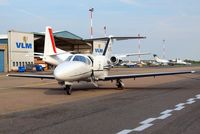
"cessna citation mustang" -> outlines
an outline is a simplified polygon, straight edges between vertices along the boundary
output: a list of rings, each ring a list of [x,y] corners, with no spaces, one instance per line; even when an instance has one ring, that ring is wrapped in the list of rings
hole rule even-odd
[[[130,74],[112,75],[108,75],[108,71],[111,67],[110,64],[109,59],[111,52],[111,45],[113,40],[119,40],[144,38],[146,37],[103,37],[105,38],[88,39],[87,41],[99,40],[103,40],[106,41],[106,44],[102,55],[78,54],[73,54],[69,56],[66,60],[56,66],[55,70],[53,71],[53,75],[49,75],[27,74],[9,74],[6,76],[19,77],[37,78],[46,79],[56,79],[60,85],[65,85],[66,94],[71,95],[72,90],[72,86],[74,82],[78,82],[82,81],[91,82],[96,86],[99,86],[95,83],[98,81],[116,81],[116,86],[121,89],[125,88],[124,87],[124,83],[123,85],[122,79],[134,78],[147,77],[163,76],[168,75],[184,74],[188,73],[192,73],[195,71],[188,71],[166,72],[152,73],[134,74]]]

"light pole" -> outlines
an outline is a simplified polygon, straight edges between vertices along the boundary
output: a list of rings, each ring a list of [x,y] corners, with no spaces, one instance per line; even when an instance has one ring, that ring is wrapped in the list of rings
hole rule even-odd
[[[163,58],[165,59],[166,54],[165,41],[164,39],[163,41]]]
[[[139,64],[141,62],[140,51],[140,39],[138,39],[138,53],[139,53],[138,58]],[[140,37],[140,34],[138,34],[138,37]]]
[[[93,14],[94,8],[90,8],[89,10],[90,14],[90,27],[91,25],[90,30],[90,35],[92,39],[93,37],[93,22],[92,17],[93,19]]]
[[[107,32],[107,28],[108,27],[104,26],[104,35],[106,38],[107,34],[106,36]]]

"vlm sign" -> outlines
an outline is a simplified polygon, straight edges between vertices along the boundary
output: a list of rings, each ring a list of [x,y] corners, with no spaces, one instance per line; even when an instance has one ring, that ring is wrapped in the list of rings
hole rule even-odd
[[[97,53],[103,53],[103,49],[100,48],[96,48],[95,51]]]
[[[30,43],[16,42],[16,47],[18,48],[31,49],[32,49],[32,44]]]
[[[24,36],[23,37],[23,42],[16,42],[16,47],[19,48],[28,49],[32,49],[32,43],[27,43],[28,37]]]
[[[96,40],[93,44],[93,53],[99,55],[103,54],[104,49],[105,45],[105,42],[97,41]]]

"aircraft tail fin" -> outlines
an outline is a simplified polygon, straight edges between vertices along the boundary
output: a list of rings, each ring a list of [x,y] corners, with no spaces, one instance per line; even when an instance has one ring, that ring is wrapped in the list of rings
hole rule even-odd
[[[153,54],[154,59],[157,61],[160,59],[156,54]]]
[[[159,57],[155,54],[153,54],[154,59],[155,57]]]
[[[53,35],[52,28],[48,26],[46,27],[45,36],[44,51],[44,56],[50,55],[54,55],[58,52],[57,51],[55,44],[55,41]]]

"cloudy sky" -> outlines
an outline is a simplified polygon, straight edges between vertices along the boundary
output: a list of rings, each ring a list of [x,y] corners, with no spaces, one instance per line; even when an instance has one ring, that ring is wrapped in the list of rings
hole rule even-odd
[[[120,36],[136,36],[139,34],[148,38],[141,41],[141,51],[155,53],[162,57],[163,55],[163,40],[165,40],[166,54],[166,58],[171,59],[175,58],[200,60],[200,7],[199,9],[200,1],[198,0],[98,0],[56,0],[43,0],[39,1],[27,0],[0,0],[0,34],[3,34],[12,29],[27,32],[39,32],[44,31],[46,25],[52,26],[54,30],[67,30],[84,38],[89,38],[89,28],[90,22],[88,9],[92,7],[94,8],[93,26],[94,26],[94,37],[104,36],[103,26],[107,26],[107,32],[109,35]],[[116,42],[113,47],[113,52],[116,53],[138,52],[138,40],[129,40],[131,41]],[[144,57],[145,58],[151,57],[153,56]]]

